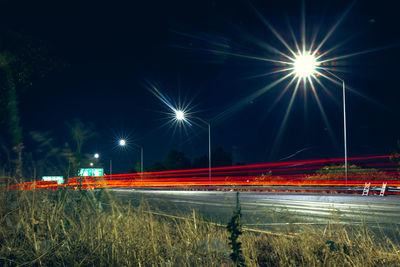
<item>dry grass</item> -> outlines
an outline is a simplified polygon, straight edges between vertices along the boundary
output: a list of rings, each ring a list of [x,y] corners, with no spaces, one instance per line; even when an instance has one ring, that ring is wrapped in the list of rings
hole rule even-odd
[[[342,226],[337,226],[325,231],[319,231],[311,227],[302,231],[299,235],[293,238],[280,238],[275,236],[265,235],[249,235],[243,239],[244,251],[248,264],[254,266],[399,266],[400,262],[400,252],[397,247],[389,240],[378,244],[374,240],[372,232],[362,233],[360,229],[354,230],[349,234],[347,230]]]
[[[198,219],[198,214],[188,214],[184,220],[153,215],[146,203],[133,207],[114,198],[106,191],[54,191],[0,191],[0,266],[12,266],[34,265],[41,266],[147,266],[234,266],[229,257],[228,234],[225,228]],[[331,225],[323,229],[307,228],[294,237],[245,232],[239,239],[243,244],[244,256],[247,266],[400,266],[400,256],[399,247],[395,245],[387,238],[378,242],[374,234],[363,227],[350,230],[338,225]]]

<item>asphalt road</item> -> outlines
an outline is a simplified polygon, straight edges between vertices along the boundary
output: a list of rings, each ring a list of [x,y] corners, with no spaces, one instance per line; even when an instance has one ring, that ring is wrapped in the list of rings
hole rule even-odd
[[[289,228],[286,230],[295,230],[299,227],[307,225],[316,225],[326,226],[328,222],[353,225],[360,225],[364,223],[373,228],[381,227],[386,228],[400,227],[400,196],[387,196],[383,197],[340,194],[324,194],[278,193],[252,192],[240,192],[240,201],[243,217],[242,221],[244,225],[251,228],[264,229]],[[186,191],[152,190],[112,189],[117,196],[137,202],[141,199],[146,199],[153,210],[175,215],[181,215],[191,213],[193,209],[206,219],[222,223],[228,222],[236,203],[236,192],[224,191]]]

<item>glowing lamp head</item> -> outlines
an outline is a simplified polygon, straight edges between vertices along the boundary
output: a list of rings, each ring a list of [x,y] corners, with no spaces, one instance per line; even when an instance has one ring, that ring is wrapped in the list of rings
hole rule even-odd
[[[119,140],[119,145],[121,146],[125,146],[126,145],[126,141],[124,139],[120,139],[122,140]]]
[[[97,153],[95,153],[94,156],[94,158],[98,159],[99,158],[99,154]]]
[[[304,78],[308,77],[315,73],[317,64],[316,58],[312,55],[308,53],[302,53],[304,54],[299,54],[296,58],[294,62],[294,73],[295,73],[297,77]]]
[[[181,121],[185,119],[185,115],[183,111],[180,110],[176,110],[175,112],[175,116],[178,121]]]

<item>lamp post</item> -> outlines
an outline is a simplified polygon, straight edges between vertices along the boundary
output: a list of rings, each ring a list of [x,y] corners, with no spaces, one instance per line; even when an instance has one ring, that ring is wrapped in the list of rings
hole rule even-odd
[[[141,152],[141,173],[143,173],[143,163],[144,165],[143,157],[144,153],[143,151],[143,147],[139,145],[134,143],[129,143],[139,148]],[[126,140],[122,139],[120,140],[119,141],[119,145],[121,146],[125,146],[126,144]]]
[[[316,73],[316,69],[318,65],[317,59],[309,52],[303,52],[296,56],[294,63],[294,72],[297,77],[304,80],[308,79]],[[344,147],[344,153],[345,175],[345,180],[346,186],[348,181],[348,173],[347,150],[347,139],[346,116],[346,109],[345,86],[345,81],[327,69],[323,68],[324,71],[328,73],[336,79],[342,83],[343,105],[343,113]]]
[[[211,185],[211,123],[204,120],[198,117],[192,117],[195,118],[208,126],[208,139],[209,165],[209,185]],[[175,119],[179,121],[187,121],[184,111],[180,110],[174,110],[175,114]]]

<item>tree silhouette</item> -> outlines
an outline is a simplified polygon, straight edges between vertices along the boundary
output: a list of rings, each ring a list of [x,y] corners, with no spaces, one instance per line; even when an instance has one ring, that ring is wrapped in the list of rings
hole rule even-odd
[[[204,156],[196,157],[194,158],[192,162],[192,168],[207,168],[209,164],[208,157],[206,155],[202,155]]]
[[[165,171],[166,169],[164,165],[160,162],[156,162],[154,163],[148,167],[149,168],[145,170],[151,172],[161,171]]]
[[[164,166],[166,170],[176,170],[189,169],[191,166],[190,160],[185,156],[183,152],[175,151],[177,150],[171,149],[165,157],[163,161],[163,166]]]
[[[20,93],[31,85],[36,79],[41,78],[51,70],[55,66],[54,63],[47,54],[48,48],[44,43],[27,36],[19,34],[15,32],[0,30],[0,115],[0,126],[6,130],[4,134],[6,135],[5,140],[11,140],[7,143],[15,153],[14,157],[15,173],[18,178],[22,177],[22,152],[24,147],[23,142],[23,134],[20,119],[18,101]]]
[[[73,174],[81,167],[87,167],[91,158],[91,154],[85,154],[81,151],[85,143],[98,135],[94,130],[94,125],[90,123],[85,123],[79,119],[76,118],[71,122],[66,123],[68,129],[70,133],[71,139],[75,146],[75,149],[70,149],[68,142],[64,150],[64,156],[68,158],[69,165],[68,172],[71,176],[71,170]]]
[[[212,167],[216,167],[231,166],[233,161],[233,157],[231,152],[224,151],[222,147],[219,147],[213,151],[212,154]]]

